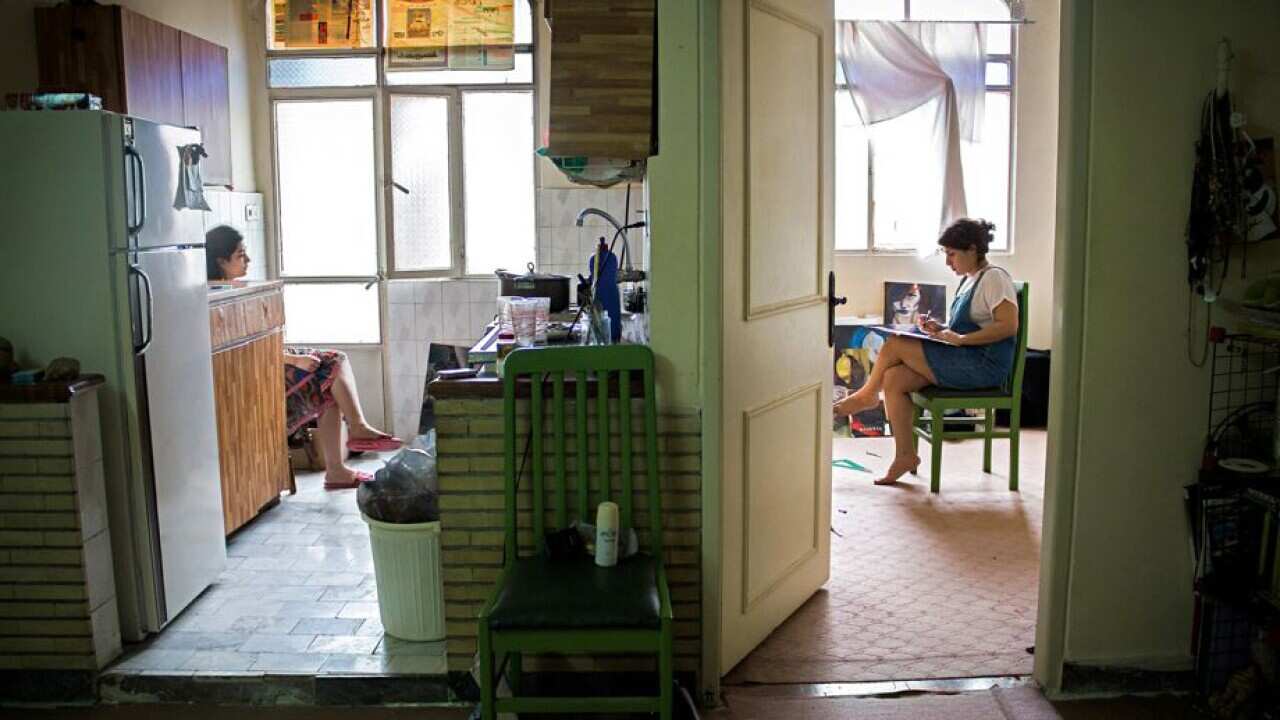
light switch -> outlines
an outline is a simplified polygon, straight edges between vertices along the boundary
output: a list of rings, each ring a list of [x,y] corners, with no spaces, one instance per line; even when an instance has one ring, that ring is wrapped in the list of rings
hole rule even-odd
[[[247,223],[258,222],[261,218],[261,208],[259,204],[255,203],[246,203],[244,207],[244,221]]]

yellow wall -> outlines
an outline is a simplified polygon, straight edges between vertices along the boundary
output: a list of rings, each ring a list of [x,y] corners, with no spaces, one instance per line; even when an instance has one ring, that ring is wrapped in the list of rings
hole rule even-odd
[[[1215,85],[1216,43],[1225,35],[1235,45],[1237,104],[1260,129],[1280,130],[1280,6],[1267,0],[1237,0],[1227,3],[1167,0],[1160,2],[1097,2],[1093,4],[1088,128],[1086,196],[1072,202],[1088,202],[1081,247],[1071,250],[1084,260],[1083,343],[1080,352],[1079,425],[1075,447],[1061,450],[1073,456],[1075,471],[1061,483],[1074,488],[1065,615],[1065,658],[1068,662],[1164,667],[1188,666],[1192,606],[1187,531],[1180,488],[1194,481],[1205,433],[1208,375],[1187,361],[1184,230],[1201,100]],[[1251,273],[1277,267],[1275,249],[1251,256]]]
[[[1051,345],[1051,327],[1058,101],[1059,0],[1028,0],[1027,16],[1034,23],[1020,27],[1016,69],[1014,198],[1013,202],[1014,252],[1010,255],[992,256],[991,261],[1008,269],[1015,278],[1031,282],[1030,347],[1047,348]],[[836,255],[837,292],[850,300],[841,310],[842,315],[879,315],[883,309],[883,282],[887,280],[920,281],[947,285],[950,298],[959,279],[946,268],[940,257],[845,255]]]
[[[258,188],[253,158],[253,141],[250,129],[251,97],[248,68],[251,50],[247,46],[245,31],[248,26],[248,5],[242,0],[121,0],[110,4],[120,4],[148,17],[227,48],[229,60],[230,110],[234,190],[254,193]],[[6,0],[0,3],[0,94],[35,90],[37,81],[36,49],[33,7],[57,4],[51,0]]]

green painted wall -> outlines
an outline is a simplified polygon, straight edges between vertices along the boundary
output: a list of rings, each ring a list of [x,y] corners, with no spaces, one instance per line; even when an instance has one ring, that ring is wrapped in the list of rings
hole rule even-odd
[[[659,0],[659,155],[651,159],[647,179],[651,228],[651,342],[659,361],[658,376],[661,396],[665,404],[693,407],[700,406],[702,324],[700,320],[702,284],[699,232],[699,13],[699,3],[686,0]]]
[[[1180,488],[1194,481],[1206,429],[1207,375],[1187,360],[1184,228],[1201,100],[1215,86],[1217,41],[1225,35],[1235,44],[1237,102],[1260,132],[1274,135],[1280,126],[1280,5],[1267,0],[1100,2],[1093,3],[1086,190],[1087,212],[1083,232],[1060,241],[1084,243],[1068,250],[1084,262],[1083,344],[1080,348],[1079,427],[1066,434],[1077,438],[1076,446],[1053,451],[1073,455],[1074,471],[1062,484],[1075,487],[1065,611],[1065,659],[1070,662],[1161,667],[1188,666],[1192,607],[1187,530]],[[1280,266],[1275,249],[1250,255],[1251,273]],[[1072,305],[1054,312],[1078,312]]]

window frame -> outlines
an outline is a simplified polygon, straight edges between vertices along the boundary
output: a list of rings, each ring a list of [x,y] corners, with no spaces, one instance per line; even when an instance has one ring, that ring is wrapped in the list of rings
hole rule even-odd
[[[467,273],[464,176],[466,159],[463,148],[463,94],[475,92],[528,92],[533,111],[532,146],[538,147],[540,93],[537,84],[540,68],[537,46],[539,16],[537,3],[530,2],[530,42],[513,45],[513,56],[529,55],[531,73],[529,83],[393,84],[387,78],[398,71],[386,69],[385,0],[374,0],[374,48],[265,49],[266,69],[264,76],[269,105],[273,192],[279,198],[279,149],[276,107],[279,102],[360,99],[372,98],[374,111],[375,197],[377,242],[376,275],[330,276],[297,276],[284,274],[282,229],[278,209],[269,240],[273,246],[269,252],[273,257],[275,276],[290,283],[379,282],[396,279],[461,279],[490,278],[492,273]],[[437,269],[403,269],[395,267],[392,166],[390,134],[391,96],[446,96],[448,109],[450,159],[449,182],[451,215],[450,230],[450,268]],[[375,84],[362,86],[273,87],[270,82],[270,62],[277,59],[308,58],[345,58],[370,56],[376,64]],[[535,153],[529,160],[533,168],[533,197],[535,218],[540,214],[538,159]],[[533,253],[536,258],[538,237],[535,219]],[[513,0],[520,5],[530,0]]]
[[[1008,95],[1010,105],[1008,134],[1009,140],[1005,218],[1006,238],[1006,247],[989,251],[992,256],[1012,256],[1015,250],[1014,205],[1016,157],[1017,80],[1018,34],[1016,29],[1020,22],[1014,19],[997,23],[1011,25],[1009,53],[985,54],[985,63],[1004,64],[1008,67],[1009,83],[1002,85],[984,85],[984,93],[995,92]],[[836,256],[914,256],[919,253],[915,249],[899,247],[876,247],[874,227],[875,219],[875,174],[874,149],[868,140],[867,147],[868,166],[866,203],[867,209],[867,247],[863,249],[833,248]],[[835,93],[848,92],[848,83],[840,70],[840,80],[835,83]],[[910,19],[910,0],[904,0],[904,22],[931,22]]]

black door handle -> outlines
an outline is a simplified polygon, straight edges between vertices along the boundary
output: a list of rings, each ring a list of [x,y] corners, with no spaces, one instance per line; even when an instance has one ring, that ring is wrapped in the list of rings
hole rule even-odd
[[[828,343],[829,347],[834,347],[835,310],[837,306],[842,305],[847,303],[847,298],[842,296],[838,297],[835,294],[835,280],[834,271],[829,271],[828,278]]]

